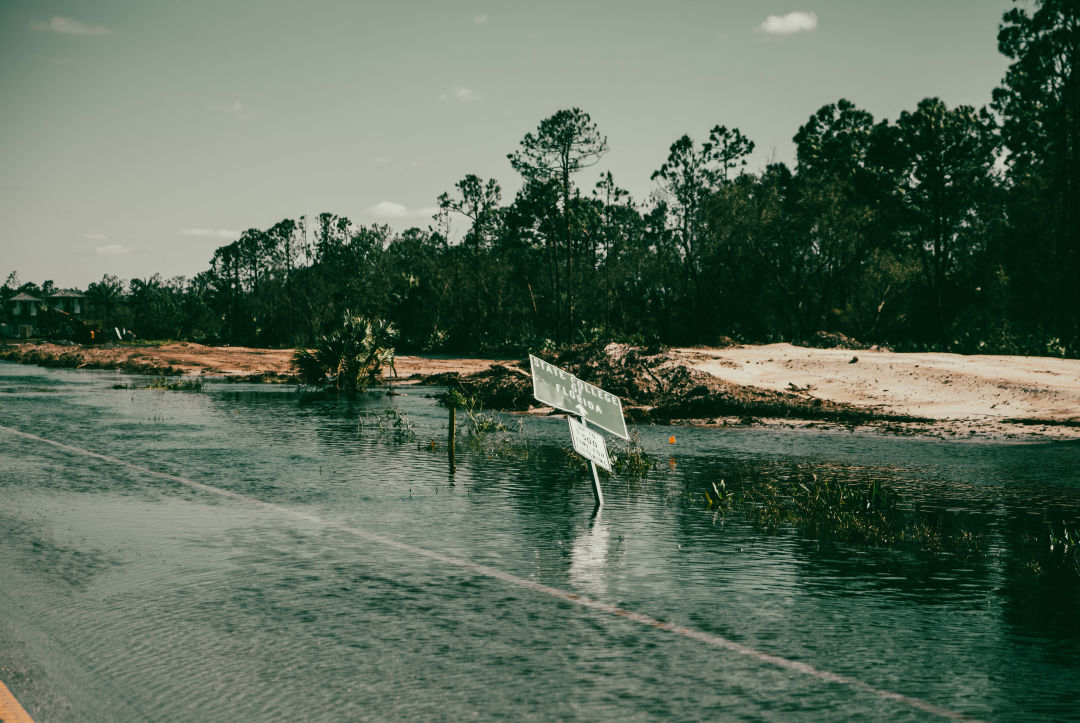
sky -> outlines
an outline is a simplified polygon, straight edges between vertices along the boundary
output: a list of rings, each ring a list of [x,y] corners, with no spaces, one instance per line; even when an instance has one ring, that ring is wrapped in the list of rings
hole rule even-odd
[[[429,225],[436,198],[468,173],[499,179],[508,202],[520,184],[506,157],[545,116],[576,105],[590,114],[611,148],[594,171],[609,171],[640,202],[655,188],[649,176],[665,161],[670,144],[685,133],[700,142],[715,124],[738,128],[757,144],[750,171],[773,161],[794,163],[793,135],[816,109],[845,97],[880,119],[892,119],[933,95],[952,105],[987,105],[1008,64],[996,47],[997,25],[1011,0],[835,0],[589,1],[400,0],[392,2],[262,0],[102,1],[0,0],[0,283],[14,270],[21,280],[83,289],[107,273],[129,278],[191,276],[206,269],[215,249],[236,239],[242,230],[328,210],[362,224],[388,223],[398,229]],[[583,172],[577,182],[588,190],[596,179]]]

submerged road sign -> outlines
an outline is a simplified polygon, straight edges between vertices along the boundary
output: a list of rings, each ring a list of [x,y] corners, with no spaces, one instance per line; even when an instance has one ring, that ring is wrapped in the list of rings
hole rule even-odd
[[[624,439],[629,439],[619,397],[581,380],[569,372],[530,355],[530,361],[535,398],[541,402],[580,416],[586,421],[604,429]]]
[[[587,427],[568,415],[567,419],[569,423],[572,441],[575,451],[611,473],[612,468],[605,442],[603,436]]]

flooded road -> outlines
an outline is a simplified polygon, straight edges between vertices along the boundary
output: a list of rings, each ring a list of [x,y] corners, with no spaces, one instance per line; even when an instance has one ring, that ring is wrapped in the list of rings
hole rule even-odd
[[[0,677],[38,721],[458,718],[931,718],[937,715],[1000,719],[1073,717],[1080,686],[1080,575],[1034,555],[1030,541],[1080,517],[1080,445],[948,442],[805,430],[641,428],[642,442],[664,464],[642,482],[607,476],[603,513],[593,520],[590,479],[566,457],[567,427],[562,418],[524,418],[513,449],[461,448],[452,474],[445,458],[446,413],[417,387],[396,398],[374,393],[349,400],[297,394],[292,388],[218,384],[190,393],[112,388],[147,380],[106,372],[79,372],[0,364],[0,599]],[[979,556],[860,549],[819,542],[789,529],[766,535],[737,513],[718,517],[696,494],[722,478],[794,464],[880,477],[930,511],[979,529],[987,543]],[[385,408],[398,408],[415,425],[414,438],[400,436]]]

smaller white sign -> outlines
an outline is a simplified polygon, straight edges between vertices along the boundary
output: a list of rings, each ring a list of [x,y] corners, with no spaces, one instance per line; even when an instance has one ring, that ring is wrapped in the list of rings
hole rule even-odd
[[[580,454],[610,472],[612,469],[606,446],[606,443],[602,435],[590,429],[572,417],[568,416],[569,425],[574,449]]]

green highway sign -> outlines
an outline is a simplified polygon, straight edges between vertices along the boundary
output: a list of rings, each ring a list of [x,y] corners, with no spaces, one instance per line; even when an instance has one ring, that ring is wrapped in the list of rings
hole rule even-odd
[[[581,380],[569,372],[529,354],[535,398],[543,403],[579,416],[585,421],[624,439],[629,439],[619,397]]]

